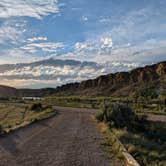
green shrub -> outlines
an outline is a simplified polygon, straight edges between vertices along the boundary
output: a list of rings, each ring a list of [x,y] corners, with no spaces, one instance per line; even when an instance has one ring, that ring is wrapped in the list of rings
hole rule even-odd
[[[2,126],[0,124],[0,134],[2,130]]]
[[[108,102],[104,102],[102,112],[97,115],[97,118],[106,122],[110,125],[110,127],[122,128],[127,127],[125,128],[130,129],[139,128],[137,127],[138,125],[139,119],[135,113],[127,104],[115,103],[113,104]]]
[[[103,112],[101,111],[99,112],[97,112],[96,117],[97,120],[99,121],[103,121],[104,120],[103,117],[104,119]]]
[[[4,132],[2,125],[0,125],[0,135],[1,135],[5,134],[5,130]]]
[[[35,103],[31,106],[31,110],[34,111],[42,111],[43,109],[43,107],[41,103]]]

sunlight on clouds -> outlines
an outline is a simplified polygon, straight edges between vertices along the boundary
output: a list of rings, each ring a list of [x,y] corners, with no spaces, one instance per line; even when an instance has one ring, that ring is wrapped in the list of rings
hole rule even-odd
[[[107,37],[105,38],[101,38],[101,42],[102,42],[101,48],[112,48],[113,44],[112,39]]]
[[[7,79],[0,80],[0,84],[3,85],[14,87],[19,88],[31,87],[32,88],[41,88],[47,86],[55,86],[55,84],[58,85],[60,85],[61,81],[58,77],[57,79],[53,80],[42,80],[28,79],[30,80],[24,79],[13,79],[12,81]]]

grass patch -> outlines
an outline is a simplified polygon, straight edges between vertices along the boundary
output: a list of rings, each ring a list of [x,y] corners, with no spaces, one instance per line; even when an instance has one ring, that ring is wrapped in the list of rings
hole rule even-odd
[[[46,107],[46,106],[39,110],[37,108],[37,111],[31,109],[33,106],[33,104],[15,104],[11,103],[13,104],[0,104],[0,121],[1,131],[8,132],[17,128],[24,126],[33,122],[39,120],[46,118],[54,114],[54,110],[50,107]]]
[[[101,143],[102,147],[110,154],[110,156],[114,155],[117,159],[121,160],[122,164],[124,161],[124,157],[121,151],[120,150],[120,145],[118,141],[112,133],[111,133],[107,124],[103,122],[99,122],[98,125],[99,128],[101,132],[105,134],[106,136],[106,137]]]
[[[108,104],[103,108],[103,112],[101,112],[95,117],[99,120],[97,121],[102,121],[102,123],[107,123],[109,127],[109,130],[114,134],[110,136],[112,137],[108,137],[107,142],[105,142],[105,146],[111,144],[116,153],[120,147],[118,142],[114,136],[115,135],[123,144],[129,153],[139,162],[141,166],[162,166],[166,165],[166,151],[165,153],[166,145],[166,127],[165,123],[159,122],[153,122],[147,121],[144,117],[136,115],[128,106],[125,106],[117,104],[116,106],[113,104]]]
[[[131,155],[139,162],[141,166],[147,166],[145,165],[152,166],[162,166],[166,165],[166,154],[165,152],[166,146],[165,142],[161,141],[156,141],[155,139],[151,139],[147,137],[144,133],[135,133],[127,131],[123,129],[114,129],[114,132],[115,134],[120,140]]]
[[[63,97],[47,97],[44,102],[48,103],[47,104],[60,106],[75,107],[93,108],[100,109],[103,102],[103,101],[115,103],[117,102],[126,103],[130,105],[136,113],[141,114],[149,113],[161,115],[166,115],[166,106],[164,102],[165,101],[163,98],[153,99],[139,99],[141,100],[136,99],[133,97],[122,97],[124,98],[118,97],[102,97],[104,96],[99,97],[89,96],[91,97],[83,96],[67,96]]]

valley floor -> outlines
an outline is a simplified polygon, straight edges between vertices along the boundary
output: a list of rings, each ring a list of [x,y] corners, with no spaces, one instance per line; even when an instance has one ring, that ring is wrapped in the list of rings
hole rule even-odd
[[[92,109],[78,108],[56,107],[55,108],[59,113],[58,115],[49,119],[41,121],[18,130],[4,137],[0,137],[0,166],[64,166],[111,166],[109,165],[117,166],[121,166],[122,164],[113,154],[111,156],[102,150],[100,143],[104,137],[98,130],[96,125],[91,117],[96,111]]]

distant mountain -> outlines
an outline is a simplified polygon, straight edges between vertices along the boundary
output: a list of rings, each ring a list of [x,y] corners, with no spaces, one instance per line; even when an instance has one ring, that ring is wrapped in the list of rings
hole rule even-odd
[[[5,86],[0,86],[0,97],[11,97],[34,96],[43,96],[60,95],[64,96],[73,95],[98,96],[127,96],[134,95],[142,91],[150,88],[153,92],[159,95],[163,93],[166,93],[166,61],[156,64],[152,65],[143,67],[141,68],[137,68],[128,72],[119,72],[100,76],[95,79],[90,79],[86,81],[64,84],[66,85],[59,86],[56,88],[31,89],[17,89]],[[75,61],[68,61],[69,63],[73,65],[92,65],[96,66],[96,63],[88,64],[92,62],[90,62],[83,63]],[[65,65],[64,61],[58,61],[62,63],[57,65]],[[41,64],[41,62],[36,62],[32,64],[35,65]],[[48,65],[49,64],[50,64],[49,60],[44,62]],[[51,63],[53,63],[52,60]]]
[[[17,89],[11,87],[0,85],[0,97],[8,97],[13,96],[11,97],[15,96],[18,96],[18,92]]]
[[[13,98],[17,97],[15,98],[22,97],[38,97],[50,95],[54,95],[55,91],[55,89],[53,88],[36,89],[17,89],[12,87],[0,85],[0,96],[1,100],[3,98]]]

